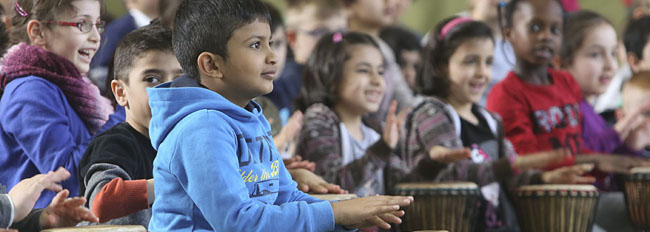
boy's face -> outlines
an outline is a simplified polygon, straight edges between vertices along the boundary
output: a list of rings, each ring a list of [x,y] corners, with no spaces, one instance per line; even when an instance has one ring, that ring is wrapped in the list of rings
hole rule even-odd
[[[632,115],[634,111],[638,110],[645,105],[640,103],[646,102],[650,97],[650,91],[644,90],[635,86],[625,85],[622,91],[622,106],[617,112],[617,116],[619,119],[627,115]],[[645,113],[639,117],[646,117],[646,119],[635,129],[631,133],[626,140],[626,143],[632,143],[631,146],[636,149],[641,149],[646,147],[650,145],[650,119],[649,121]]]
[[[243,107],[252,99],[258,96],[270,93],[273,89],[273,81],[276,77],[278,57],[270,46],[271,36],[270,28],[268,22],[261,22],[257,20],[252,23],[247,24],[233,31],[231,38],[227,42],[227,48],[228,56],[226,60],[217,58],[216,63],[220,74],[220,78],[202,78],[202,82],[211,89],[216,91],[232,102]]]
[[[376,28],[380,28],[392,25],[394,22],[398,0],[357,0],[347,7],[349,11],[350,15],[350,19],[357,21],[361,24],[369,27]]]
[[[514,52],[519,60],[527,62],[536,66],[548,66],[559,49],[562,41],[563,19],[563,12],[560,3],[554,0],[536,0],[534,1],[527,1],[519,3],[513,15],[513,23],[512,28],[504,28],[504,33],[508,41],[512,44]]]
[[[325,34],[338,31],[345,31],[347,28],[347,17],[344,12],[330,16],[329,18],[323,19],[318,19],[317,14],[318,10],[316,4],[309,4],[301,8],[287,11],[287,32],[290,36],[289,41],[291,47],[294,54],[295,61],[300,64],[304,64],[306,62],[319,39]]]
[[[155,86],[162,83],[169,82],[183,74],[182,68],[174,55],[171,51],[148,51],[133,61],[132,68],[128,74],[128,84],[121,80],[113,80],[112,86],[117,102],[126,108],[126,121],[133,127],[141,133],[148,135],[148,127],[151,117],[151,113],[146,88]]]
[[[629,61],[628,62],[631,68],[634,73],[637,73],[645,71],[650,71],[650,39],[649,39],[644,47],[642,52],[643,58],[644,59],[639,59],[633,54],[629,54],[628,57]]]

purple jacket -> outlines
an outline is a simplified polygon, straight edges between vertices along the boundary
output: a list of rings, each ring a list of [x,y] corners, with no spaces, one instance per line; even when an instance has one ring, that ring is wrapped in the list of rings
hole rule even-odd
[[[602,117],[596,113],[591,105],[584,100],[580,104],[580,110],[583,114],[582,125],[582,137],[585,148],[595,152],[604,153],[610,153],[627,155],[640,156],[640,152],[628,147],[621,139],[618,133],[612,127],[608,126]]]

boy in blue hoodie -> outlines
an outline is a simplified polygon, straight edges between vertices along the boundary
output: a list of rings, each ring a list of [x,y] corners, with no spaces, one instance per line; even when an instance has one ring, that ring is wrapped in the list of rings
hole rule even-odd
[[[284,165],[270,135],[271,129],[258,104],[250,100],[272,90],[277,58],[270,46],[271,37],[268,12],[260,0],[194,0],[181,3],[176,15],[172,41],[175,54],[187,76],[148,90],[152,116],[149,129],[152,144],[158,151],[153,170],[155,198],[149,230],[154,231],[327,231],[334,230],[336,224],[351,228],[376,225],[386,229],[390,228],[389,223],[400,223],[403,212],[398,208],[412,203],[413,197],[376,196],[339,202],[320,201],[299,191]]]

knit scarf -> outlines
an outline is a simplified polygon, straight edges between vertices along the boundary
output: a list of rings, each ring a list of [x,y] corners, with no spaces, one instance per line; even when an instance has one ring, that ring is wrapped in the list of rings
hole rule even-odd
[[[110,111],[107,111],[97,87],[86,81],[74,64],[65,58],[36,46],[31,46],[24,43],[21,43],[8,50],[6,54],[2,59],[3,66],[0,77],[0,90],[4,91],[8,83],[18,78],[29,76],[33,75],[44,79],[56,85],[61,89],[69,103],[84,123],[89,132],[94,135],[108,119]]]

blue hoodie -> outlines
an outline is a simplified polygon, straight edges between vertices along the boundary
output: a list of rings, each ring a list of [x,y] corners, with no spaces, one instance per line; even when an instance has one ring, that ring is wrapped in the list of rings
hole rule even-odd
[[[258,104],[252,101],[245,109],[234,104],[215,92],[201,86],[196,82],[184,76],[172,82],[147,89],[152,113],[149,130],[153,147],[158,151],[153,170],[156,199],[152,207],[153,215],[149,225],[150,231],[329,231],[335,229],[333,212],[330,203],[313,198],[297,190],[297,185],[291,178],[273,144],[270,127]]]

